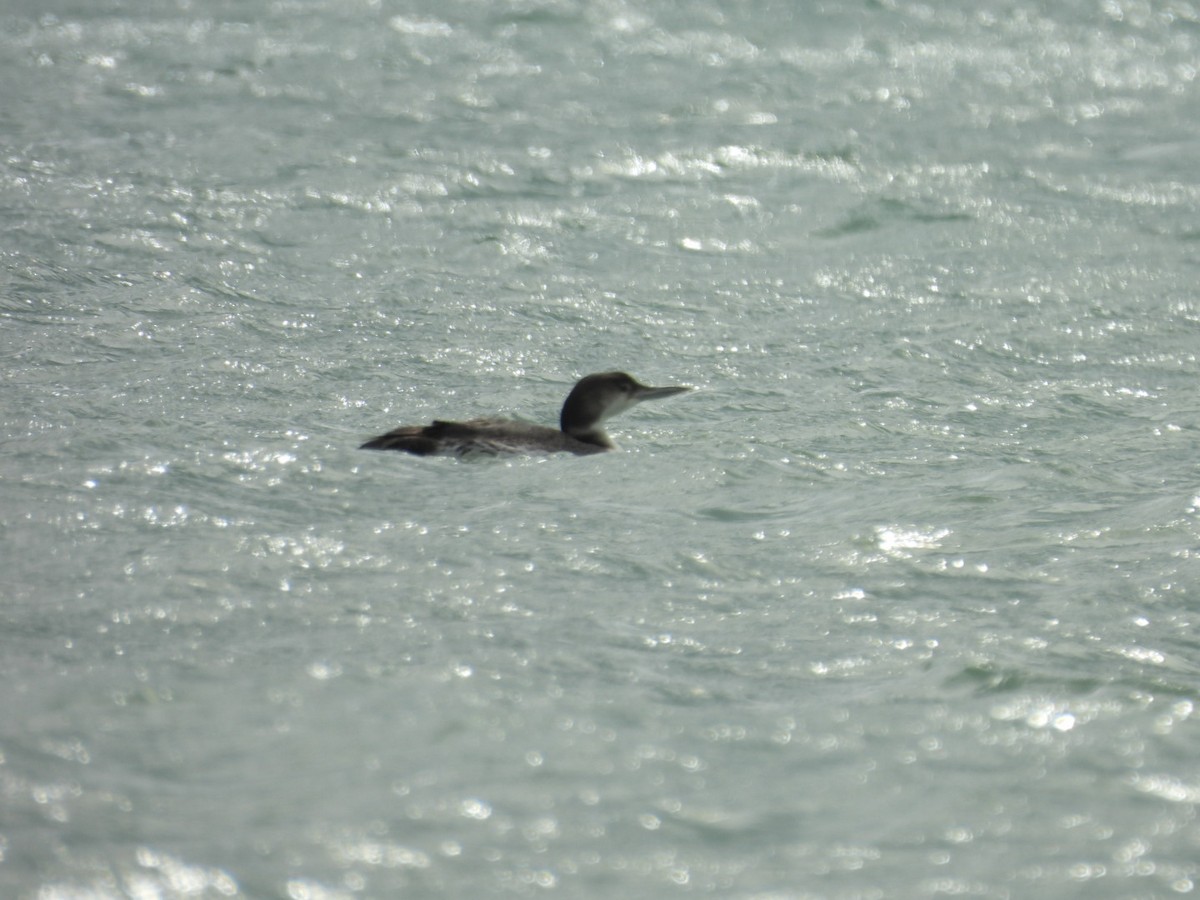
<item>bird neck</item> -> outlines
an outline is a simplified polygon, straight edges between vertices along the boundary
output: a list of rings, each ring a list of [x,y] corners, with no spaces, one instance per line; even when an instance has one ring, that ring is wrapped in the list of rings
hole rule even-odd
[[[615,445],[605,432],[598,427],[578,428],[571,428],[565,427],[561,430],[573,439],[607,449],[614,449]]]

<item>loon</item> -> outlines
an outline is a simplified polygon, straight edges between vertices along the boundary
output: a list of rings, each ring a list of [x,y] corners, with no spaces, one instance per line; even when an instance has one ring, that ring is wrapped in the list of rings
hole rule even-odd
[[[363,443],[359,449],[398,450],[422,456],[515,453],[547,453],[568,452],[578,455],[589,455],[615,449],[615,445],[600,426],[604,420],[643,401],[669,397],[692,389],[684,386],[654,387],[643,385],[624,372],[608,372],[588,375],[575,384],[563,405],[558,429],[504,419],[484,418],[459,422],[438,420],[427,426],[402,426]]]

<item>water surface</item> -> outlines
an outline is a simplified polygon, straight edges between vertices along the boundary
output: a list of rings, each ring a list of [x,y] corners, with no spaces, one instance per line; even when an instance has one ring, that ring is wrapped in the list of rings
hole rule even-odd
[[[1197,655],[1199,245],[1198,12],[1190,3],[632,3],[109,2],[11,3],[0,16],[1,143],[0,419],[0,894],[20,898],[316,898],[527,895],[587,897],[1166,897],[1194,893],[1198,873]],[[697,392],[635,409],[611,423],[622,452],[594,457],[461,461],[358,452],[361,440],[399,424],[494,413],[551,423],[575,378],[614,368]]]

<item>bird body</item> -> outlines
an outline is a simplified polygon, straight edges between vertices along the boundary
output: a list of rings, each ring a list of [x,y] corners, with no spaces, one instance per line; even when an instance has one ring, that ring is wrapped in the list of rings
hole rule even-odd
[[[493,455],[507,453],[550,453],[567,452],[577,455],[588,455],[615,449],[615,445],[600,427],[604,420],[640,402],[671,396],[691,389],[687,387],[648,387],[620,371],[586,376],[574,386],[562,408],[559,429],[504,419],[480,418],[463,421],[436,420],[425,426],[402,426],[361,444],[361,449],[397,450],[419,455]]]

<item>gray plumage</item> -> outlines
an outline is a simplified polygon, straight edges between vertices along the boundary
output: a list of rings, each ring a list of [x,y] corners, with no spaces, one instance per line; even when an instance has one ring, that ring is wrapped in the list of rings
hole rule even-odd
[[[562,406],[559,429],[496,418],[484,418],[461,421],[437,420],[426,426],[403,426],[365,442],[360,449],[397,450],[419,455],[461,455],[513,453],[550,453],[567,452],[577,455],[588,455],[616,448],[601,426],[604,420],[640,402],[667,397],[687,391],[689,387],[648,387],[622,371],[588,375],[575,385]]]

